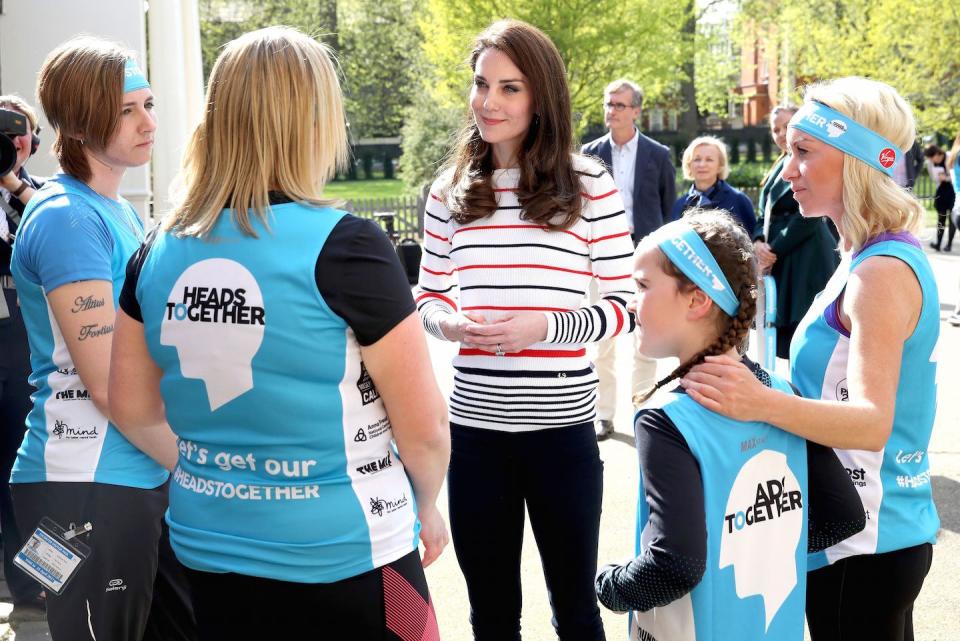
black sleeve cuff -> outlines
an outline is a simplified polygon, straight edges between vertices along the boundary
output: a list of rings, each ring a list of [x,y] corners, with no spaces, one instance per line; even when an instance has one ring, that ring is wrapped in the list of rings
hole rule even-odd
[[[374,222],[347,215],[342,218],[330,233],[317,260],[315,273],[318,290],[328,306],[348,324],[355,334],[360,345],[367,346],[376,343],[416,309],[410,287],[395,250],[381,229]]]
[[[145,241],[137,251],[132,255],[127,264],[125,279],[119,297],[119,307],[130,317],[143,324],[142,312],[139,301],[136,296],[136,290],[139,278],[149,252],[156,238],[159,227],[154,227],[147,235]]]

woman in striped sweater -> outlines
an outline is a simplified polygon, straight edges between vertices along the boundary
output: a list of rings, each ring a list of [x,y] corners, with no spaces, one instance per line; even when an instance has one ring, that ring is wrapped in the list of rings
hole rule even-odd
[[[452,456],[448,480],[451,531],[458,560],[467,581],[475,639],[520,639],[520,556],[526,506],[538,544],[560,640],[605,638],[593,590],[602,492],[602,466],[593,430],[597,378],[583,346],[634,329],[625,304],[632,295],[632,245],[621,199],[612,179],[598,163],[574,154],[570,102],[562,59],[552,42],[540,30],[519,21],[497,22],[479,36],[469,61],[475,75],[470,97],[471,117],[461,134],[449,165],[432,187],[425,220],[425,247],[417,303],[426,329],[437,338],[462,344],[454,361],[455,385],[450,401]],[[596,305],[580,307],[591,279],[597,280],[602,298]]]

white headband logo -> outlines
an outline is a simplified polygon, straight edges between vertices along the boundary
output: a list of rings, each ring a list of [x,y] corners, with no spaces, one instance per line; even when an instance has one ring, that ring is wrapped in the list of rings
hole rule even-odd
[[[719,291],[724,291],[725,287],[708,265],[698,256],[695,250],[682,238],[671,238],[670,241],[696,268],[711,279],[713,289]]]
[[[827,132],[829,137],[834,138],[841,136],[847,132],[847,124],[837,118],[829,122],[827,126]]]

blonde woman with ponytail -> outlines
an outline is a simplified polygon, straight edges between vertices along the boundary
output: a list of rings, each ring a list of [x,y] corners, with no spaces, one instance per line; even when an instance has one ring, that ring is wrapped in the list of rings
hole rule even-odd
[[[641,472],[637,558],[624,565],[607,565],[598,574],[596,586],[600,603],[615,611],[632,610],[631,639],[802,640],[807,551],[822,549],[864,528],[864,514],[859,500],[835,454],[828,448],[814,445],[765,423],[734,421],[707,410],[691,399],[675,381],[710,355],[725,355],[743,362],[760,385],[792,395],[791,384],[740,356],[755,312],[756,263],[747,233],[726,212],[695,210],[647,237],[636,250],[634,275],[638,293],[630,308],[637,320],[639,349],[650,358],[678,357],[681,365],[657,384],[657,389],[674,388],[637,413],[636,434]]]
[[[914,140],[915,125],[910,107],[890,85],[852,76],[808,87],[802,109],[790,121],[787,138],[790,155],[783,172],[805,217],[829,216],[841,234],[842,263],[799,325],[791,347],[791,380],[806,398],[778,393],[754,383],[750,372],[728,356],[709,357],[682,380],[690,396],[709,409],[739,420],[768,422],[817,443],[834,447],[860,494],[869,519],[862,532],[812,558],[809,583],[807,614],[812,639],[854,638],[897,641],[913,639],[912,608],[929,568],[940,522],[933,501],[927,452],[936,412],[936,345],[939,335],[940,312],[936,280],[916,235],[924,211],[915,198],[893,181],[893,166]]]

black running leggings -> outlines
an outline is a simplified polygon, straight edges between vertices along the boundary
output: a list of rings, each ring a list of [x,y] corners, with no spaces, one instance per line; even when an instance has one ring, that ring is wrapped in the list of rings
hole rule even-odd
[[[930,543],[882,554],[852,556],[808,574],[806,614],[812,641],[856,641],[860,639],[875,641],[913,641],[913,606],[932,563],[932,545]]]
[[[192,588],[200,641],[234,641],[246,639],[378,641],[439,641],[438,627],[418,552],[414,551],[393,562],[353,577],[326,584],[296,583],[231,573],[219,574],[186,569]]]

